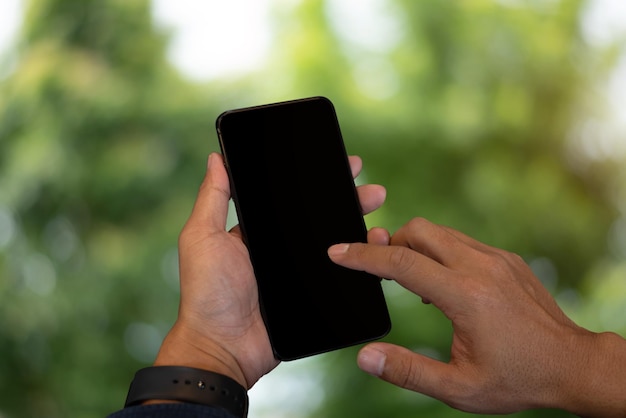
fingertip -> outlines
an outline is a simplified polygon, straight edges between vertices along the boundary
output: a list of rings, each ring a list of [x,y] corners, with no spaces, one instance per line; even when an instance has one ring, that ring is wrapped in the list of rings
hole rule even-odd
[[[368,231],[367,238],[368,243],[378,245],[389,245],[390,241],[390,233],[386,229],[379,227],[374,227]]]
[[[383,186],[375,184],[365,184],[367,185],[358,186],[357,190],[363,214],[365,215],[374,211],[381,207],[384,203],[386,199],[386,190]]]
[[[200,186],[199,190],[190,219],[193,222],[201,222],[214,228],[222,230],[225,226],[228,209],[228,201],[230,198],[230,188],[227,174],[223,164],[222,156],[217,153],[212,153],[208,156],[206,164],[207,168],[205,176]]]
[[[347,252],[350,246],[350,244],[345,244],[341,243],[343,244],[336,244],[331,246],[327,251],[328,254],[331,259],[339,257]]]
[[[223,165],[223,160],[221,154],[215,152],[211,152],[208,157],[207,160],[207,172],[209,171],[216,166]]]
[[[207,161],[205,182],[209,182],[217,187],[226,191],[230,194],[229,186],[228,177],[221,154],[213,152],[208,155]]]
[[[375,345],[367,345],[360,350],[357,356],[357,364],[360,369],[369,374],[378,377],[382,376],[385,368],[385,364],[387,357],[386,353],[382,351]]]
[[[353,178],[356,178],[360,173],[362,169],[363,164],[362,159],[358,156],[356,155],[352,155],[348,157],[348,158]]]
[[[376,185],[381,189],[380,193],[382,197],[383,203],[386,199],[387,193],[387,190],[385,186],[381,185]]]

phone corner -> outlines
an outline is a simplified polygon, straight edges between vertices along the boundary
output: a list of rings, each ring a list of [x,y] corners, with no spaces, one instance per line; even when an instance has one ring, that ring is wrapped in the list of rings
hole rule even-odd
[[[334,107],[334,105],[331,99],[327,97],[322,95],[318,95],[311,98],[317,100],[322,101],[331,106],[332,107]]]
[[[379,338],[377,339],[381,339],[384,338],[389,335],[392,329],[392,323],[390,319],[389,319],[386,325],[386,326],[381,333]]]
[[[221,128],[224,118],[228,116],[228,115],[233,112],[231,110],[228,110],[224,111],[218,115],[215,121],[215,127],[218,133],[221,133]]]

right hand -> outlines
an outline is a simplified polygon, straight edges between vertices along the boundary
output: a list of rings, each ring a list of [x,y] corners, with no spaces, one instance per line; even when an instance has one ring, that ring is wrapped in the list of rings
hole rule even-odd
[[[390,246],[382,245],[386,242],[384,230],[371,230],[369,244],[339,244],[329,249],[329,255],[336,264],[392,279],[440,309],[452,322],[453,336],[449,363],[444,363],[392,344],[378,342],[367,345],[359,353],[358,364],[365,371],[399,386],[434,397],[458,409],[478,413],[509,413],[538,407],[559,408],[590,416],[626,416],[626,342],[614,334],[595,334],[578,326],[566,316],[520,256],[481,243],[453,229],[436,225],[416,217],[390,237]]]

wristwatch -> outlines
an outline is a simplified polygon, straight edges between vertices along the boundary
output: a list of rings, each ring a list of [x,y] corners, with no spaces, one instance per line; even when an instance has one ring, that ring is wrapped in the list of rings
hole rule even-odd
[[[141,369],[137,371],[131,384],[124,407],[134,406],[148,400],[171,400],[206,405],[225,409],[235,416],[243,418],[247,416],[248,408],[248,401],[247,390],[233,379],[217,373],[194,368],[178,366],[155,366]]]

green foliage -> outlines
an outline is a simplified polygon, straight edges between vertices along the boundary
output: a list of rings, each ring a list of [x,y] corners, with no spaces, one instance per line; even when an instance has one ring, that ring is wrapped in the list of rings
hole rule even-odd
[[[133,370],[152,359],[163,335],[175,317],[177,306],[175,256],[176,238],[189,212],[203,173],[204,160],[209,150],[205,133],[213,128],[212,115],[217,113],[195,89],[176,74],[164,60],[165,36],[153,28],[147,1],[119,2],[39,0],[31,3],[22,34],[17,69],[2,83],[0,147],[0,211],[12,231],[0,254],[1,289],[0,318],[1,338],[0,388],[3,413],[18,416],[101,416],[120,407]],[[138,330],[154,336],[153,341],[135,341],[129,330]],[[132,348],[140,354],[129,355]]]
[[[385,4],[396,35],[384,48],[371,48],[347,38],[329,12],[330,2],[306,0],[275,9],[275,35],[271,63],[265,70],[227,84],[222,81],[202,85],[184,80],[165,60],[167,36],[152,25],[149,1],[32,0],[21,35],[16,68],[0,85],[0,411],[8,416],[97,417],[121,407],[132,373],[153,358],[158,344],[174,318],[178,303],[175,241],[192,205],[208,152],[218,149],[213,126],[216,115],[228,108],[314,95],[327,95],[336,105],[349,151],[363,156],[366,180],[386,185],[389,202],[366,222],[394,230],[414,216],[423,216],[524,256],[579,322],[598,331],[607,328],[626,333],[623,253],[609,251],[607,237],[615,234],[618,215],[610,176],[616,176],[622,164],[588,160],[581,169],[585,155],[570,156],[570,139],[580,120],[601,115],[603,103],[594,90],[611,67],[611,52],[587,45],[579,32],[583,3],[576,1],[457,2],[390,0]],[[312,416],[447,416],[468,416],[431,399],[396,388],[360,373],[354,365],[355,348],[321,356],[310,366],[320,369],[326,396]],[[450,339],[450,324],[439,312],[391,283],[385,284],[395,328],[386,339],[445,360]],[[554,411],[534,411],[515,415],[521,417],[560,416]]]
[[[338,108],[348,149],[364,157],[367,180],[387,185],[388,201],[382,209],[368,218],[368,225],[382,225],[393,231],[413,216],[422,216],[454,227],[488,243],[520,254],[529,261],[542,280],[557,294],[574,294],[586,277],[594,276],[594,289],[603,276],[595,267],[607,258],[607,234],[619,214],[611,199],[610,182],[590,171],[583,173],[567,155],[569,140],[579,120],[601,116],[603,104],[595,93],[596,85],[609,69],[606,51],[592,48],[581,38],[580,25],[582,2],[517,2],[513,4],[481,1],[450,2],[397,0],[389,6],[398,23],[401,39],[387,51],[369,50],[346,40],[322,37],[307,28],[323,16],[324,2],[305,2],[279,34],[279,40],[299,39],[298,45],[283,42],[281,52],[293,65],[295,96],[312,93],[308,83],[322,73],[332,78],[318,89],[329,91]],[[354,416],[467,416],[438,402],[362,376],[353,364],[356,350],[344,350],[319,359],[326,396],[315,416],[325,417]],[[432,306],[424,306],[414,297],[388,283],[386,289],[395,328],[386,339],[445,360],[450,342],[450,325]],[[615,331],[624,330],[622,309],[626,294],[623,290],[614,295],[613,309],[606,312]],[[376,85],[362,85],[358,69],[365,64],[383,68],[373,75],[387,81],[385,93]],[[593,306],[582,322],[596,330],[606,329],[607,322],[590,321]],[[560,416],[556,411],[531,411],[516,416]],[[610,277],[623,282],[623,267]],[[604,297],[589,305],[602,304]]]

